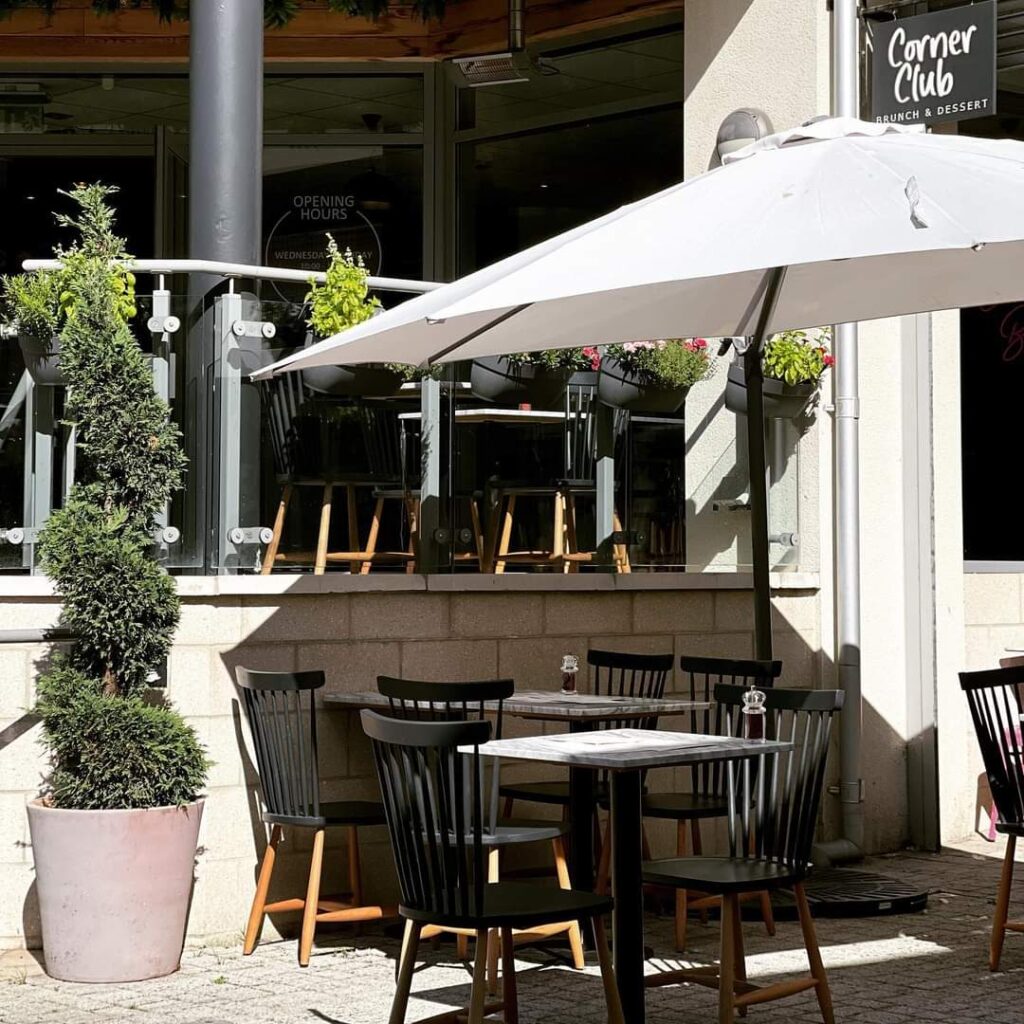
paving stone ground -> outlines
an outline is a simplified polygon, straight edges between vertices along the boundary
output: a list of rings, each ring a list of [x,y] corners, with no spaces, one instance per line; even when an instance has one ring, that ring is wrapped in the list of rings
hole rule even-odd
[[[928,911],[911,915],[818,921],[819,938],[830,976],[837,1022],[855,1024],[959,1024],[975,1020],[993,1024],[1020,1024],[1024,1019],[1024,935],[1008,935],[1000,974],[987,971],[987,950],[1001,848],[979,842],[939,855],[908,853],[868,861],[864,868],[916,883],[931,892]],[[307,970],[297,967],[295,942],[264,943],[252,957],[243,958],[238,948],[188,948],[179,973],[166,978],[137,984],[93,986],[59,983],[28,971],[0,983],[0,1021],[4,1024],[341,1024],[382,1024],[388,1019],[399,940],[396,933],[368,929],[357,938],[342,930],[322,937]],[[570,970],[560,949],[552,948],[518,952],[521,1024],[596,1024],[605,1020],[597,968],[589,963],[585,974]],[[453,945],[430,951],[416,976],[408,1020],[413,1023],[467,1002],[469,971],[455,959]],[[775,938],[768,938],[762,926],[752,920],[744,926],[751,978],[776,978],[806,970],[797,924],[781,920]],[[713,991],[688,986],[656,989],[648,995],[650,1024],[684,1024],[716,1020]],[[820,1021],[813,994],[805,994],[749,1010],[750,1024],[799,1024]],[[671,952],[671,920],[650,916],[647,939],[655,952],[649,971],[679,962]],[[716,926],[693,921],[691,962],[713,962],[716,945]],[[1024,877],[1010,916],[1024,917]]]

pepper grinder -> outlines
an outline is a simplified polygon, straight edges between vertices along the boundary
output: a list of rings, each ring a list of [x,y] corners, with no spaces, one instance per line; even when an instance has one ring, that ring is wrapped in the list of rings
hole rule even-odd
[[[752,687],[743,696],[743,734],[745,739],[763,741],[765,737],[765,719],[766,715],[765,704],[766,697],[765,693]]]
[[[562,694],[576,694],[576,678],[579,668],[579,660],[575,655],[568,654],[563,656],[560,667],[562,683]]]

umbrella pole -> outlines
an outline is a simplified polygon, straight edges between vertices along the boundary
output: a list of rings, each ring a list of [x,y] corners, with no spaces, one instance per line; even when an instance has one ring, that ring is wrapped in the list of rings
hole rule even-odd
[[[785,275],[785,268],[776,268],[768,272],[765,293],[759,314],[755,333],[744,352],[744,367],[747,396],[748,463],[750,486],[752,564],[754,596],[755,656],[759,660],[773,660],[773,644],[771,614],[769,519],[768,510],[769,490],[766,449],[766,423],[764,413],[762,356],[770,320],[775,310]]]

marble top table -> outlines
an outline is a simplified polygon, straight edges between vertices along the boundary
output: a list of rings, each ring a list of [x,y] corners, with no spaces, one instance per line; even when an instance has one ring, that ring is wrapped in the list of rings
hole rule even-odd
[[[615,903],[613,915],[613,949],[616,974],[626,1020],[631,1024],[645,1024],[645,1014],[642,860],[642,772],[650,768],[679,766],[714,760],[730,761],[773,756],[793,748],[793,743],[635,729],[616,729],[594,732],[495,740],[478,747],[481,756],[568,765],[574,774],[592,775],[594,770],[608,770],[611,796],[612,890]]]
[[[586,728],[595,724],[610,721],[625,721],[664,716],[678,716],[711,706],[706,702],[698,702],[672,694],[660,699],[603,696],[583,694],[567,695],[552,690],[519,690],[502,702],[503,713],[523,718],[547,721],[564,721],[572,727]],[[329,694],[323,697],[325,704],[360,709],[377,709],[390,707],[388,698],[375,691]],[[493,710],[497,711],[497,703],[492,701]]]

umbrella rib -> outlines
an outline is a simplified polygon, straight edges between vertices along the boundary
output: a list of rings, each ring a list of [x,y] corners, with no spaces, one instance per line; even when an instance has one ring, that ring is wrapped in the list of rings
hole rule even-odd
[[[425,362],[429,367],[454,351],[468,344],[483,334],[530,307],[534,303],[525,303],[509,310],[441,350],[431,355]]]

